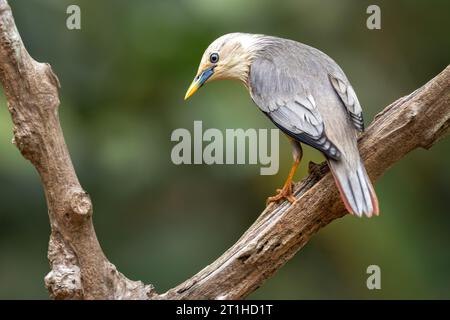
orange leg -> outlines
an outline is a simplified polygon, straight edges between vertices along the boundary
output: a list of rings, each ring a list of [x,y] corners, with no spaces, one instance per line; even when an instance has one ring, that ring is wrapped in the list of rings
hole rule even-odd
[[[301,159],[301,155],[297,157],[296,157],[286,181],[282,189],[277,189],[278,194],[267,199],[267,205],[273,202],[278,202],[281,200],[285,199],[289,201],[291,203],[295,203],[296,199],[293,195],[292,185],[292,181],[297,168],[299,164]]]

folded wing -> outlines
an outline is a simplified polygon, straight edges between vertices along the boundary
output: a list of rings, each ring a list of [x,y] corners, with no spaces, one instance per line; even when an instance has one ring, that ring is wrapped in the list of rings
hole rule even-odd
[[[341,154],[337,147],[329,140],[325,133],[323,120],[317,108],[315,100],[313,96],[303,90],[301,85],[295,86],[298,82],[286,73],[282,74],[270,61],[263,59],[254,62],[250,80],[252,97],[257,106],[265,113],[278,128],[291,137],[298,141],[309,145],[321,151],[328,157],[336,160],[340,159]]]
[[[343,80],[336,76],[329,74],[329,78],[334,89],[341,99],[343,103],[346,108],[351,121],[355,128],[360,132],[364,131],[364,123],[362,109],[355,92],[352,87],[348,82]]]

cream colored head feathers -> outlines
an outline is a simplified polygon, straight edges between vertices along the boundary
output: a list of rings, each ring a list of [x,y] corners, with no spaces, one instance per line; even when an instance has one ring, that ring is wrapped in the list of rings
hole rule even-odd
[[[186,93],[185,99],[189,98],[199,88],[207,82],[223,79],[233,79],[242,81],[246,86],[250,66],[255,54],[260,47],[262,36],[243,33],[231,33],[220,37],[211,43],[205,51],[202,57],[198,70],[197,75]]]
[[[254,47],[258,40],[258,37],[254,35],[239,33],[231,33],[221,37],[212,42],[203,55],[198,71],[200,72],[206,68],[213,65],[210,60],[212,54],[217,52],[219,59],[214,69],[214,73],[209,80],[230,79],[234,79],[244,81],[247,76],[252,59],[252,55]]]

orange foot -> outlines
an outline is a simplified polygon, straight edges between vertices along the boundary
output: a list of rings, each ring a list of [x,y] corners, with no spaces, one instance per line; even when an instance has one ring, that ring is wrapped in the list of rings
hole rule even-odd
[[[266,204],[268,205],[273,202],[277,203],[282,200],[286,199],[287,200],[292,204],[296,201],[296,199],[293,195],[292,186],[292,182],[289,183],[284,185],[282,189],[277,189],[277,195],[270,197],[267,198]]]

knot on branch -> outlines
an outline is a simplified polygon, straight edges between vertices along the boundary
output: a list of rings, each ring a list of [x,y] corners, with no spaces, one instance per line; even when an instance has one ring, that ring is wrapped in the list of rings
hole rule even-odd
[[[74,188],[69,190],[68,198],[68,203],[69,211],[75,215],[73,216],[82,217],[91,217],[93,209],[92,208],[92,203],[89,194],[85,191],[79,188]]]
[[[52,269],[45,278],[45,285],[50,294],[51,298],[56,299],[81,299],[83,296],[83,290],[81,280],[81,273],[76,256],[73,251],[64,241],[60,233],[54,232],[50,237],[48,253],[48,258]]]
[[[80,268],[74,265],[70,266],[67,266],[63,264],[55,264],[53,268],[47,275],[44,280],[46,288],[49,292],[51,298],[60,300],[63,299],[82,299],[83,295],[82,287],[81,285]]]
[[[112,263],[106,261],[106,266],[109,270],[111,285],[111,291],[115,293],[112,298],[116,300],[145,300],[155,298],[157,294],[153,285],[146,285],[141,281],[133,281],[127,278],[121,273],[117,269]]]
[[[37,164],[39,161],[39,155],[38,148],[39,142],[36,136],[26,124],[21,124],[20,127],[16,125],[13,130],[14,130],[14,137],[12,142],[19,150],[24,157],[25,158],[34,164]]]

